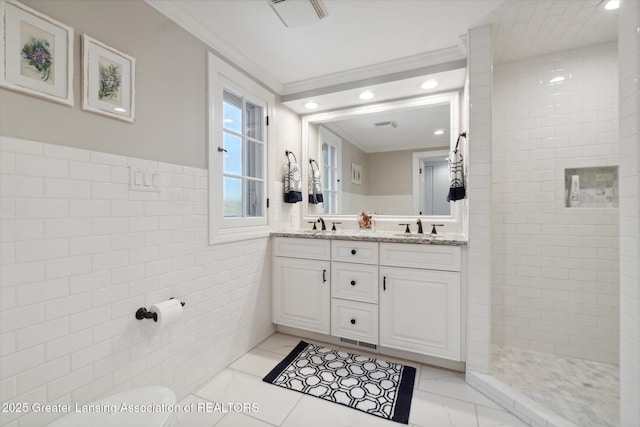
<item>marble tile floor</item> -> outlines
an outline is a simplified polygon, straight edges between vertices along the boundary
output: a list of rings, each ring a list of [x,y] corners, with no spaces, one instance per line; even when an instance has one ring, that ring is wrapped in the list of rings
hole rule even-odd
[[[271,426],[294,427],[328,427],[335,426],[398,427],[402,425],[343,406],[265,383],[261,380],[299,342],[300,338],[277,333],[268,338],[230,365],[211,380],[182,400],[179,405],[193,408],[192,412],[180,414],[183,427],[267,427]],[[431,366],[384,356],[371,354],[343,346],[344,351],[396,361],[416,368],[417,372],[409,422],[410,427],[495,427],[502,426],[522,427],[526,424],[465,383],[463,374]],[[331,347],[332,345],[306,339],[305,341]]]
[[[491,374],[502,382],[515,388],[523,394],[551,411],[580,426],[614,427],[619,425],[619,366],[567,357],[560,357],[555,355],[510,347],[495,346],[492,350]]]

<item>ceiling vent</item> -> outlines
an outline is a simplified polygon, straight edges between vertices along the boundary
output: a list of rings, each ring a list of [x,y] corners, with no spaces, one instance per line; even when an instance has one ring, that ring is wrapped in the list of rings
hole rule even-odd
[[[269,0],[269,4],[286,27],[299,27],[317,22],[327,16],[327,11],[321,0]]]
[[[384,127],[389,126],[394,128],[398,127],[397,123],[394,121],[382,121],[384,122],[380,122],[374,123],[374,126],[379,127]]]

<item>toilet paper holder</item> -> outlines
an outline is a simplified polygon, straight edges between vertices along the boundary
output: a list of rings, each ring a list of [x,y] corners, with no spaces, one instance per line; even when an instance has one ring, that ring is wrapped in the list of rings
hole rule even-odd
[[[136,311],[135,315],[136,319],[140,320],[145,319],[153,319],[155,323],[156,321],[157,323],[158,317],[157,313],[148,311],[145,307],[141,307]],[[181,306],[185,306],[186,302],[180,301]],[[172,299],[176,299],[173,297],[169,298]]]

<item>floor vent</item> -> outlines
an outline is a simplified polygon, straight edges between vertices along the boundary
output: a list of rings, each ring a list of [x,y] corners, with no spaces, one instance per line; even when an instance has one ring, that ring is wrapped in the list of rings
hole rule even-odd
[[[359,346],[371,349],[377,349],[377,345],[369,343],[363,342],[359,342],[358,344]]]
[[[377,349],[377,345],[369,343],[341,337],[340,340],[341,342],[353,345],[370,349]]]

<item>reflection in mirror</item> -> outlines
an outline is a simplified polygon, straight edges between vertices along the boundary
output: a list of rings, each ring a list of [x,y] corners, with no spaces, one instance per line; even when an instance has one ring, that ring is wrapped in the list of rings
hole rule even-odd
[[[355,215],[363,211],[384,215],[399,216],[406,215],[451,216],[450,202],[446,200],[449,188],[449,180],[447,156],[452,144],[452,137],[458,133],[458,92],[437,95],[304,117],[308,126],[306,134],[308,162],[314,159],[318,164],[321,175],[323,203],[315,203],[309,198],[308,215]]]
[[[414,184],[413,187],[420,189],[413,194],[413,211],[420,215],[433,216],[450,215],[451,211],[450,202],[446,201],[449,192],[450,180],[448,154],[448,150],[435,150],[424,152],[414,152],[412,161],[413,167]]]

